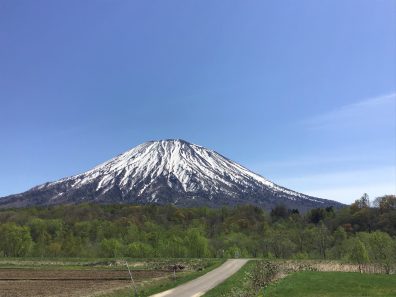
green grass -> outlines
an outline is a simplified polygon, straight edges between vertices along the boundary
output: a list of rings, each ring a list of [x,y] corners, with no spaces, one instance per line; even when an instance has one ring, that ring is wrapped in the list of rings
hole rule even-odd
[[[158,280],[138,285],[138,297],[144,297],[149,296],[178,286],[189,281],[201,276],[223,264],[225,260],[213,260],[213,263],[211,265],[200,271],[179,273],[175,280],[170,274],[170,277],[165,279]],[[130,297],[132,292],[130,288],[118,290],[112,293],[101,295],[99,297]]]
[[[193,269],[210,266],[214,261],[216,262],[220,261],[219,259],[207,258],[182,258],[178,259],[172,258],[96,258],[37,258],[0,258],[0,269],[16,268],[31,269],[41,269],[80,270],[100,269],[111,270],[127,269],[123,262],[128,261],[131,270],[137,269],[140,270],[155,270],[162,267],[172,265],[176,263],[184,264]]]
[[[240,289],[246,287],[247,284],[246,273],[252,270],[255,264],[255,260],[251,260],[246,264],[237,272],[222,283],[210,290],[205,294],[202,296],[206,297],[210,297],[227,296],[231,295],[230,292],[236,288]]]
[[[375,296],[387,297],[396,296],[396,275],[367,274],[363,274],[351,272],[298,272],[290,275],[276,283],[270,285],[264,292],[264,296],[279,297],[285,297],[289,296],[298,297],[357,297],[364,296],[377,297]]]

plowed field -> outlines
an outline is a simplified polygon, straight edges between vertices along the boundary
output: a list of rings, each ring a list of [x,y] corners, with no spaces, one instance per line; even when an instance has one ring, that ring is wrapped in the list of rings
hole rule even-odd
[[[0,269],[0,297],[69,297],[95,296],[101,293],[109,292],[115,289],[127,287],[131,285],[129,275],[127,270],[101,270],[97,269],[87,270],[82,270],[30,269]],[[135,282],[140,282],[169,275],[169,272],[161,271],[154,271],[140,270],[132,272]]]

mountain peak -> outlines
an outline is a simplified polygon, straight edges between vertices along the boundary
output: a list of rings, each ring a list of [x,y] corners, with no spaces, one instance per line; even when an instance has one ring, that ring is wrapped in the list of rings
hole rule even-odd
[[[263,177],[232,161],[212,150],[193,144],[181,139],[167,139],[145,142],[118,156],[84,173],[65,178],[36,187],[22,194],[10,196],[0,200],[0,205],[41,205],[65,203],[93,202],[106,203],[144,203],[173,204],[181,206],[207,205],[212,206],[243,204],[253,204],[266,208],[270,208],[281,203],[293,208],[302,210],[319,206],[340,205],[335,202],[308,196],[279,186]]]
[[[159,140],[152,140],[145,142],[148,143],[180,143],[191,144],[191,143],[185,140],[181,139],[161,139]]]

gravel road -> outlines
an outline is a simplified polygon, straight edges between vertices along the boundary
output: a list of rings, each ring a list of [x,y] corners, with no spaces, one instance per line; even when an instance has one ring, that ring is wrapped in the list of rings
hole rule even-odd
[[[172,289],[150,296],[151,297],[197,297],[201,296],[209,290],[215,287],[222,282],[239,270],[248,260],[246,259],[229,259],[224,264],[217,268],[198,278]]]

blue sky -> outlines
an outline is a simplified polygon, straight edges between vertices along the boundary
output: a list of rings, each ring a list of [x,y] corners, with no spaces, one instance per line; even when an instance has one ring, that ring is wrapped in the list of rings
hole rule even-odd
[[[20,192],[38,184],[82,172],[148,139],[181,138],[213,149],[283,186],[309,194],[350,203],[366,192],[372,197],[396,193],[396,2],[368,0],[280,1],[26,1],[2,0],[0,7],[0,196]]]

